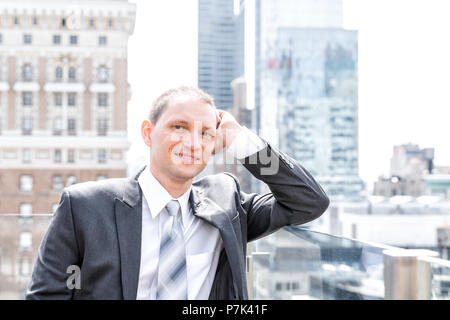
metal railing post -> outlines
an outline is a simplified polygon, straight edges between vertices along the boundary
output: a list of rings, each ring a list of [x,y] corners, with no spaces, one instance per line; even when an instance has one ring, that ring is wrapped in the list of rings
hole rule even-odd
[[[429,299],[430,277],[430,270],[425,261],[420,261],[419,257],[435,257],[439,255],[437,252],[429,250],[421,250],[394,249],[392,250],[383,250],[384,265],[385,300],[408,300]]]

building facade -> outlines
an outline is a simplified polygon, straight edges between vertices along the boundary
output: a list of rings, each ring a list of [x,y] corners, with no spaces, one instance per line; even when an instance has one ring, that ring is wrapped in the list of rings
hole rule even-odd
[[[405,195],[417,197],[424,195],[433,195],[442,192],[445,197],[446,191],[434,187],[439,187],[444,176],[438,175],[434,167],[434,148],[428,148],[420,149],[418,145],[414,144],[405,144],[403,145],[394,146],[393,151],[393,155],[390,162],[390,177],[380,176],[374,186],[374,195],[385,196],[387,197],[399,195]]]
[[[236,40],[234,6],[233,0],[198,0],[198,87],[214,97],[216,105],[223,109],[227,109],[231,107],[232,102],[231,81],[241,74],[236,74]]]
[[[51,213],[59,201],[61,190],[66,186],[79,182],[117,177],[126,177],[126,161],[125,154],[130,144],[127,138],[127,104],[129,97],[129,87],[127,79],[127,39],[133,33],[135,16],[135,5],[125,0],[93,1],[65,1],[47,0],[22,2],[5,0],[0,5],[0,213],[18,213],[26,215],[34,213]]]
[[[302,163],[317,179],[332,199],[358,199],[363,188],[363,184],[358,172],[358,140],[357,51],[357,32],[350,30],[323,28],[279,28],[275,53],[268,61],[267,67],[272,71],[271,77],[277,85],[278,126],[280,137],[280,147]]]
[[[359,199],[364,188],[358,172],[358,120],[357,31],[343,29],[343,2],[334,0],[247,0],[240,2],[241,6],[239,15],[244,15],[245,41],[245,77],[248,83],[248,106],[255,109],[255,130],[259,135],[282,149],[305,166],[323,187],[332,200]]]

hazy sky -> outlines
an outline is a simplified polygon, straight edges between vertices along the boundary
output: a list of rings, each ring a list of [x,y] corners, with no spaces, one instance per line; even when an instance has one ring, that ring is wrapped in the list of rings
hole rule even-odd
[[[435,147],[435,164],[450,166],[450,45],[449,37],[450,25],[450,0],[344,0],[344,28],[359,30],[359,143],[360,175],[364,180],[372,182],[381,174],[387,174],[394,144],[415,143],[422,147]],[[182,85],[197,85],[197,0],[166,0],[162,1],[130,0],[138,5],[134,34],[129,39],[129,80],[132,90],[132,98],[129,103],[128,123],[129,137],[133,144],[128,156],[133,158],[143,152],[148,152],[140,137],[140,122],[147,115],[151,102],[166,89]]]

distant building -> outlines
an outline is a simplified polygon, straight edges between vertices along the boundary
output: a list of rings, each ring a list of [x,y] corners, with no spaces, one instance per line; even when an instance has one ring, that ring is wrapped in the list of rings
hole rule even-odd
[[[391,159],[391,167],[390,172],[391,176],[397,176],[404,177],[418,173],[421,174],[425,171],[432,173],[433,168],[434,152],[434,148],[428,148],[420,149],[418,145],[414,144],[403,144],[405,145],[394,146],[393,155]]]
[[[358,173],[358,126],[357,79],[357,31],[343,30],[343,2],[339,0],[256,0],[254,1],[240,1],[241,6],[237,20],[244,27],[245,39],[244,50],[244,54],[236,55],[245,61],[245,77],[248,82],[248,106],[255,109],[255,132],[303,164],[314,176],[323,187],[332,200],[358,199],[364,187]],[[243,16],[245,21],[241,22]]]
[[[440,193],[445,196],[450,187],[450,179],[444,175],[437,177],[433,162],[434,158],[434,148],[428,148],[420,149],[418,145],[412,144],[406,144],[404,145],[394,146],[393,155],[391,159],[390,176],[386,177],[380,176],[374,187],[374,195],[389,197],[399,195],[406,195],[416,197],[424,195],[432,195]]]
[[[0,213],[18,213],[26,215],[33,213],[51,213],[59,201],[61,189],[73,183],[106,178],[126,176],[126,165],[125,154],[130,144],[127,138],[127,105],[129,94],[129,86],[127,80],[127,42],[134,29],[135,5],[125,0],[94,1],[86,0],[61,0],[19,1],[5,0],[0,3],[0,192]]]
[[[214,97],[216,105],[223,109],[228,109],[232,104],[231,81],[241,75],[235,73],[235,57],[236,49],[234,3],[232,0],[198,0],[198,86],[206,92]]]
[[[358,172],[358,118],[357,31],[326,28],[278,28],[274,54],[268,61],[267,67],[272,73],[273,86],[277,88],[278,123],[280,138],[280,148],[301,162],[319,182],[332,200],[360,199],[363,185]]]
[[[406,248],[439,250],[438,230],[450,223],[450,201],[444,200],[439,196],[422,196],[418,197],[406,196],[383,197],[379,196],[370,196],[366,201],[349,203],[331,203],[328,214],[309,224],[312,229],[323,232],[367,242],[373,242]]]

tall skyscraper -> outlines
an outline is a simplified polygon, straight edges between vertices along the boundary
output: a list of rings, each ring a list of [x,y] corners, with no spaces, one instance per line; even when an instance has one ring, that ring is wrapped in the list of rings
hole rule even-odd
[[[134,30],[135,5],[125,0],[73,0],[59,1],[55,0],[15,1],[5,0],[0,2],[0,204],[0,213],[50,213],[58,203],[62,188],[73,183],[104,178],[121,177],[126,176],[126,165],[125,154],[130,144],[127,138],[127,105],[129,93],[127,78],[127,40]]]
[[[333,199],[357,199],[363,187],[358,171],[358,112],[357,89],[357,32],[340,29],[318,28],[279,28],[277,38],[277,49],[274,57],[269,59],[268,66],[272,71],[277,84],[278,125],[280,136],[280,146],[309,169]]]
[[[198,86],[205,91],[214,97],[216,105],[224,109],[230,108],[232,103],[231,82],[240,75],[236,73],[235,53],[236,47],[234,13],[234,4],[233,0],[198,0]]]
[[[240,15],[245,15],[245,78],[248,84],[249,107],[253,104],[256,113],[255,130],[262,136],[288,153],[310,170],[333,200],[358,198],[363,188],[363,184],[358,174],[358,129],[357,68],[357,31],[343,30],[343,5],[341,0],[246,0],[241,2]]]

